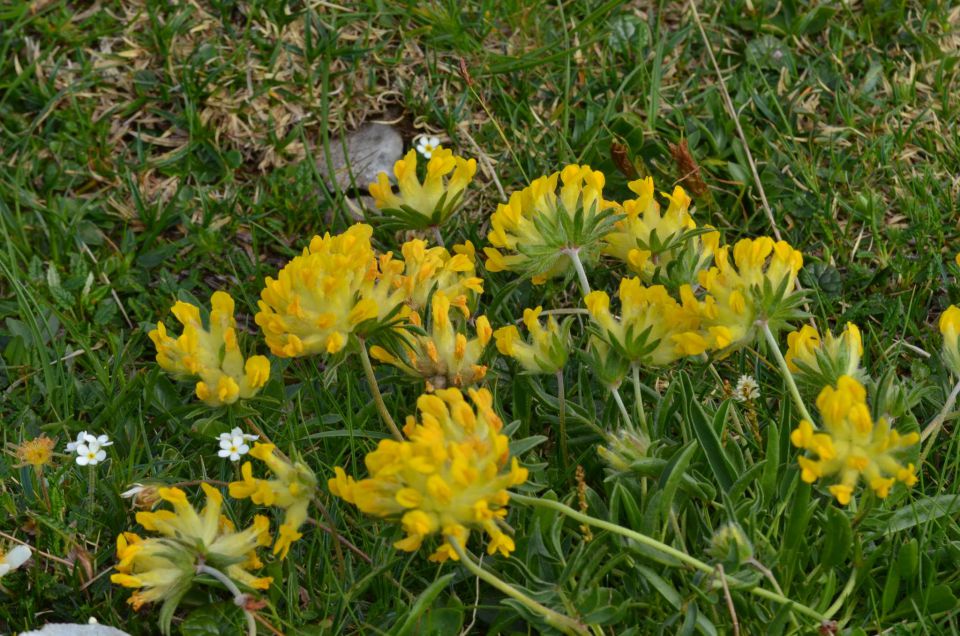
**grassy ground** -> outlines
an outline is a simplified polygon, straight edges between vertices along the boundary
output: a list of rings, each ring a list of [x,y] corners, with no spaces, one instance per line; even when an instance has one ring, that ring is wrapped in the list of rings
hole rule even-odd
[[[342,193],[328,193],[314,161],[331,139],[367,120],[398,119],[405,136],[434,131],[465,156],[483,155],[497,176],[483,167],[451,238],[485,244],[483,223],[505,191],[576,161],[604,170],[613,198],[626,196],[626,170],[652,174],[663,191],[690,175],[669,148],[685,139],[708,189],[696,198],[698,220],[718,226],[728,241],[777,231],[806,255],[802,283],[813,292],[812,312],[823,325],[856,321],[864,331],[869,367],[878,375],[891,368],[910,388],[920,424],[936,414],[950,380],[938,363],[935,317],[960,295],[953,257],[958,249],[960,9],[944,4],[873,0],[858,5],[757,2],[707,3],[700,7],[706,42],[685,4],[486,1],[401,3],[373,0],[338,4],[109,2],[92,5],[38,0],[0,6],[0,233],[0,419],[7,449],[44,431],[62,446],[80,430],[106,432],[117,444],[95,478],[63,456],[47,471],[53,505],[46,507],[29,474],[11,453],[0,456],[2,531],[37,547],[36,565],[4,579],[0,599],[0,632],[92,616],[141,634],[155,631],[152,613],[133,621],[124,590],[109,583],[116,533],[135,524],[120,491],[137,481],[231,480],[235,468],[217,457],[215,435],[250,418],[284,448],[299,448],[319,476],[343,464],[362,474],[361,456],[383,433],[356,362],[326,366],[312,358],[283,362],[261,397],[230,409],[210,410],[156,368],[147,332],[177,298],[206,302],[212,289],[229,289],[238,302],[249,347],[260,340],[251,316],[263,281],[315,233],[346,227]],[[951,517],[911,509],[912,498],[957,492],[958,444],[945,434],[926,464],[916,491],[857,525],[853,552],[831,565],[821,563],[834,514],[824,495],[803,502],[792,479],[735,506],[787,592],[824,611],[846,585],[845,627],[917,633],[955,632],[960,529]],[[370,558],[336,557],[329,534],[313,531],[295,547],[295,558],[270,565],[269,621],[286,633],[384,633],[407,619],[414,598],[442,574],[457,573],[435,600],[420,633],[530,631],[497,593],[451,565],[440,567],[390,548],[395,530],[330,502],[341,531]],[[585,544],[576,526],[524,511],[511,518],[522,540],[516,558],[494,566],[556,607],[643,634],[695,625],[698,613],[725,631],[731,628],[722,595],[698,591],[695,576],[674,573],[608,537]],[[697,554],[705,547],[685,544],[724,516],[724,498],[717,494],[699,513],[693,497],[678,505],[676,527],[659,523],[633,486],[605,479],[591,426],[573,421],[570,450],[584,467],[590,512],[634,523]],[[551,382],[509,376],[505,364],[490,379],[508,421],[519,420],[517,439],[548,433],[556,417]],[[516,319],[518,308],[550,299],[552,306],[576,304],[573,285],[503,291],[508,278],[490,275],[484,303],[495,326]],[[784,430],[780,381],[746,352],[719,366],[724,379],[753,372],[767,397],[758,413],[765,430]],[[208,607],[206,591],[184,602],[182,633],[233,633],[241,618],[227,603]],[[567,498],[577,491],[573,475],[558,465],[553,440],[523,454],[534,483]],[[617,419],[585,369],[570,368],[571,402],[602,426]],[[418,388],[383,370],[381,382],[394,413],[408,413]],[[748,634],[772,620],[790,630],[789,621],[741,595],[736,602]],[[773,216],[765,215],[744,145],[724,104],[721,81],[729,92]],[[697,367],[689,370],[701,396],[720,392],[715,380]],[[748,468],[766,446],[747,438],[740,451]],[[920,568],[899,564],[918,545]],[[396,249],[396,236],[380,232],[379,244]],[[784,448],[783,474],[796,475]],[[692,479],[710,482],[702,465]]]

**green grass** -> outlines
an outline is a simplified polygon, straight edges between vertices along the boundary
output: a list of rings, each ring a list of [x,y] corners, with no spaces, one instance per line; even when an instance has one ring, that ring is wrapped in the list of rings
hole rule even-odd
[[[205,304],[215,288],[236,297],[246,349],[265,349],[252,317],[263,281],[315,234],[347,227],[343,193],[328,193],[313,161],[340,132],[366,120],[399,116],[405,136],[430,129],[467,157],[483,149],[507,193],[570,162],[584,162],[607,173],[607,197],[624,199],[627,179],[611,158],[611,144],[624,144],[630,162],[667,191],[681,178],[667,145],[686,139],[710,192],[697,200],[696,219],[720,228],[727,242],[772,232],[703,41],[686,4],[665,3],[642,10],[620,2],[393,2],[378,0],[291,8],[267,1],[209,3],[207,12],[160,2],[105,2],[98,11],[55,0],[0,7],[0,420],[6,449],[45,431],[62,447],[81,430],[109,433],[115,443],[89,497],[89,474],[63,455],[46,471],[53,506],[47,508],[29,471],[10,453],[0,456],[0,531],[32,544],[38,552],[31,566],[5,577],[0,592],[0,631],[19,631],[49,622],[96,618],[138,634],[156,632],[155,610],[133,619],[125,591],[109,582],[117,533],[136,525],[122,492],[135,481],[233,480],[235,467],[217,458],[215,435],[250,418],[283,448],[299,450],[323,482],[336,465],[362,476],[364,453],[385,435],[357,361],[274,360],[273,380],[257,398],[227,409],[209,410],[156,367],[147,332],[177,298]],[[911,407],[897,426],[923,425],[938,412],[953,381],[938,360],[937,315],[960,296],[958,201],[960,12],[944,4],[872,0],[855,11],[842,5],[760,2],[706,3],[699,11],[781,234],[806,255],[802,276],[818,324],[837,328],[852,320],[864,331],[867,367],[876,378],[891,370],[908,393]],[[924,509],[930,495],[957,495],[958,447],[949,421],[912,492],[899,491],[864,514],[838,509],[822,488],[802,486],[787,436],[794,421],[778,375],[748,350],[717,364],[722,379],[753,373],[761,383],[760,440],[724,432],[722,439],[740,485],[724,496],[705,456],[697,452],[679,485],[670,480],[671,462],[697,435],[674,369],[659,376],[675,385],[652,407],[659,437],[654,455],[668,463],[649,475],[609,478],[596,454],[597,432],[618,423],[616,408],[580,361],[568,366],[568,446],[584,473],[589,514],[623,523],[703,558],[713,529],[735,516],[789,597],[823,611],[844,591],[836,618],[847,630],[941,633],[956,632],[960,532],[955,513]],[[287,561],[266,568],[276,581],[262,615],[283,633],[387,633],[410,617],[413,600],[443,575],[451,574],[412,633],[535,633],[543,627],[461,568],[393,550],[397,527],[365,517],[322,492],[342,534],[370,558],[337,557],[330,535],[311,528]],[[518,549],[511,559],[485,558],[485,564],[552,607],[598,624],[604,634],[692,632],[699,617],[727,633],[732,627],[723,595],[700,576],[660,564],[657,555],[600,531],[587,543],[577,525],[546,511],[512,507]],[[501,361],[487,382],[516,440],[546,436],[520,456],[535,488],[576,504],[577,482],[558,460],[554,380],[517,375]],[[481,303],[495,327],[516,319],[522,306],[577,306],[575,285],[513,286],[509,276],[483,273],[488,287]],[[184,633],[237,633],[242,618],[220,589],[202,587],[186,597],[174,627]],[[485,245],[486,222],[500,198],[483,168],[448,239]],[[743,633],[795,629],[785,613],[736,589],[732,594]],[[379,379],[394,417],[411,413],[419,387],[382,366]],[[720,385],[701,365],[683,367],[710,414],[720,405]],[[853,519],[849,553],[830,544]],[[253,512],[249,502],[233,502],[231,513],[241,523]],[[595,285],[611,290],[619,271],[597,272]],[[399,236],[379,230],[378,246],[397,250]],[[674,501],[661,502],[669,481]]]

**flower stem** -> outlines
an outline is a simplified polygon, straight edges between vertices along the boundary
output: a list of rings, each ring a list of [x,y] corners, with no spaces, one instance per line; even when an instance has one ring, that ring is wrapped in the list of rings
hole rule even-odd
[[[782,376],[791,394],[797,408],[802,418],[810,422],[812,426],[816,427],[815,421],[810,414],[800,394],[799,390],[783,356],[776,340],[772,333],[766,320],[756,322],[762,329],[765,338],[774,356],[777,360]]]
[[[521,603],[531,611],[543,617],[548,624],[563,633],[589,636],[590,632],[583,625],[571,618],[546,607],[517,589],[491,572],[485,570],[470,557],[454,536],[446,536],[447,541],[458,555],[462,563],[470,572],[501,592]]]
[[[440,231],[438,226],[434,225],[431,228],[434,238],[438,246],[445,247],[444,239]]]
[[[619,525],[583,514],[557,501],[510,493],[511,500],[524,504],[552,509],[582,523],[600,528],[631,539],[672,557],[706,574],[717,575],[716,568],[686,553],[650,537]],[[723,581],[736,588],[743,588],[755,595],[785,605],[798,612],[822,622],[826,619],[822,614],[811,608],[790,599],[779,593],[755,586],[748,588],[750,584],[728,575],[722,574]]]
[[[631,365],[632,375],[632,379],[634,387],[636,404],[639,420],[641,430],[649,436],[645,411],[644,407],[640,382],[640,370],[638,364]]]
[[[632,429],[633,425],[630,415],[620,395],[617,387],[610,387],[610,391],[622,415],[627,426]]]
[[[234,603],[243,610],[246,618],[248,630],[248,636],[256,636],[257,630],[255,617],[246,607],[248,596],[242,592],[231,579],[218,569],[208,566],[203,563],[199,563],[196,567],[197,574],[207,574],[223,584],[234,597]]]
[[[572,247],[561,250],[566,254],[567,254],[573,264],[578,276],[581,290],[584,297],[592,291],[582,262],[579,256],[579,248]]]
[[[568,469],[568,465],[569,461],[568,454],[566,430],[566,412],[565,387],[564,382],[563,371],[562,369],[556,372],[558,399],[558,434],[562,465],[565,473]]]
[[[379,388],[372,366],[366,346],[363,338],[358,338],[361,355],[361,360],[368,383],[380,416],[391,432],[394,438],[399,441],[403,441],[403,437],[395,422],[388,411]]]

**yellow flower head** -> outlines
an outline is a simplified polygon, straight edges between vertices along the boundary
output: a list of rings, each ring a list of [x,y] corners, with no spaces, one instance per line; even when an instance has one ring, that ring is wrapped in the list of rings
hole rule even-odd
[[[699,309],[691,288],[687,285],[681,288],[682,304],[677,302],[662,285],[644,287],[638,278],[621,279],[619,294],[621,306],[621,316],[618,320],[610,313],[610,298],[604,291],[594,291],[587,295],[585,300],[592,319],[600,329],[602,335],[621,356],[632,364],[641,364],[647,366],[664,366],[684,356],[699,355],[707,350],[707,341],[699,330],[700,326]]]
[[[619,208],[618,204],[603,200],[602,191],[605,180],[603,173],[591,170],[589,166],[568,165],[561,172],[538,178],[521,191],[512,193],[507,203],[501,204],[491,218],[491,229],[487,237],[492,246],[485,248],[487,269],[493,272],[512,271],[531,278],[536,285],[547,280],[574,272],[569,252],[576,249],[581,261],[587,266],[594,264],[599,256],[603,237],[609,233]],[[557,193],[558,179],[561,184]]]
[[[828,332],[822,341],[817,329],[807,324],[787,336],[788,349],[784,356],[790,371],[803,386],[814,387],[816,391],[827,385],[835,385],[841,376],[849,376],[861,381],[866,376],[860,365],[863,348],[860,332],[855,324],[848,322],[844,330],[838,336]]]
[[[231,404],[242,398],[253,397],[269,380],[270,366],[268,358],[259,355],[244,359],[238,344],[234,314],[235,302],[229,294],[218,290],[211,297],[212,309],[209,316],[209,329],[203,327],[199,307],[178,300],[170,310],[183,327],[182,333],[177,339],[168,334],[164,323],[160,322],[148,335],[155,345],[157,352],[156,360],[163,369],[179,377],[199,377],[195,389],[197,397],[212,406]]]
[[[315,475],[306,465],[299,461],[289,461],[275,452],[275,445],[256,443],[249,454],[267,465],[275,478],[268,480],[253,477],[251,462],[246,462],[241,466],[242,481],[229,483],[229,495],[237,499],[250,498],[254,504],[283,508],[285,512],[284,523],[278,528],[278,536],[272,552],[282,559],[286,558],[291,544],[303,536],[299,530],[308,517],[309,504],[315,493],[317,484]]]
[[[372,319],[383,318],[395,309],[400,300],[395,290],[398,277],[402,274],[403,262],[393,260],[389,253],[377,259],[370,242],[372,227],[358,223],[339,235],[314,236],[307,248],[280,270],[277,280],[267,276],[255,320],[263,331],[268,345],[274,354],[280,357],[295,357],[320,353],[335,354],[346,346],[349,336],[357,330],[358,325]]]
[[[661,214],[661,206],[654,198],[654,183],[652,177],[629,182],[628,187],[639,197],[623,202],[624,217],[614,224],[614,230],[604,238],[603,253],[622,261],[647,284],[658,280],[662,272],[667,272],[679,266],[681,278],[688,282],[695,280],[696,273],[706,266],[719,245],[719,232],[708,231],[699,236],[696,232],[697,226],[689,211],[691,199],[681,187],[676,186],[672,194],[660,193],[670,202],[667,210]]]
[[[431,298],[431,322],[425,335],[400,331],[404,343],[402,357],[396,356],[379,346],[371,347],[370,356],[381,362],[395,366],[409,375],[426,380],[428,389],[452,387],[462,388],[480,382],[485,376],[487,367],[478,363],[492,335],[492,329],[486,316],[477,317],[475,325],[476,337],[468,339],[464,326],[455,326],[456,316],[451,316],[451,302],[444,292],[438,290]],[[418,313],[408,316],[415,326],[422,327]]]
[[[21,443],[16,449],[17,456],[24,464],[33,466],[38,469],[46,465],[51,464],[55,442],[56,441],[43,434],[38,437]]]
[[[394,172],[400,193],[394,194],[387,173],[380,172],[375,183],[369,184],[369,191],[377,207],[397,218],[410,230],[442,225],[458,208],[465,190],[475,176],[477,165],[475,159],[466,159],[455,155],[448,149],[439,148],[433,151],[427,164],[425,179],[421,182],[417,174],[417,150],[411,149],[404,158],[395,163]]]
[[[940,331],[943,336],[943,357],[947,365],[953,373],[960,375],[960,344],[958,344],[958,338],[960,338],[960,309],[956,306],[952,305],[940,315],[939,324]]]
[[[158,495],[174,508],[137,513],[137,522],[147,530],[161,536],[143,539],[135,533],[125,532],[117,537],[117,572],[111,576],[111,582],[135,590],[128,602],[137,610],[144,604],[178,597],[189,588],[196,574],[196,566],[202,562],[218,569],[234,581],[251,589],[267,589],[272,581],[271,577],[257,577],[249,571],[260,566],[255,549],[270,543],[269,522],[266,517],[258,515],[247,529],[237,532],[230,521],[221,514],[222,494],[208,484],[201,484],[207,498],[205,507],[199,512],[190,504],[184,492],[177,488],[158,488]]]
[[[703,302],[703,315],[711,348],[717,350],[748,344],[754,337],[756,320],[765,318],[774,332],[801,315],[797,308],[802,302],[802,296],[796,292],[796,279],[803,262],[802,254],[784,241],[774,242],[770,237],[763,237],[753,240],[744,238],[733,247],[733,264],[729,258],[729,245],[716,250],[714,267],[699,272],[699,283],[708,293]]]
[[[443,247],[428,248],[425,241],[416,239],[404,243],[401,248],[404,264],[404,273],[395,284],[400,288],[403,297],[413,311],[420,312],[426,309],[428,298],[433,291],[443,292],[454,306],[458,308],[466,318],[469,314],[469,304],[473,297],[483,292],[483,280],[476,276],[475,249],[471,242],[453,246],[453,255]]]
[[[419,421],[410,415],[404,429],[408,439],[404,441],[382,440],[376,450],[367,455],[365,463],[370,476],[357,482],[338,467],[329,483],[330,491],[369,515],[398,519],[407,537],[394,543],[395,548],[411,552],[417,550],[428,536],[435,534],[455,538],[464,545],[472,529],[484,531],[488,538],[487,552],[507,555],[514,550],[514,541],[504,530],[510,488],[526,481],[528,472],[509,456],[508,439],[501,432],[503,424],[492,408],[492,394],[486,389],[468,391],[473,408],[458,389],[444,389],[418,399]],[[430,558],[436,561],[459,558],[446,538]]]
[[[546,326],[541,326],[540,317],[543,308],[539,306],[533,309],[525,308],[523,314],[523,322],[527,329],[529,336],[529,341],[522,340],[518,327],[510,325],[497,330],[493,333],[499,353],[514,358],[528,374],[556,374],[565,366],[569,353],[569,333],[567,329],[562,329],[552,315],[547,317]]]
[[[839,481],[828,488],[842,506],[848,504],[861,476],[878,497],[885,498],[897,480],[911,487],[917,480],[914,464],[903,465],[893,455],[919,442],[919,433],[913,432],[901,436],[883,417],[874,423],[866,399],[866,391],[862,384],[850,376],[841,376],[834,387],[826,386],[816,401],[824,427],[822,431],[814,429],[811,422],[803,419],[790,436],[794,446],[809,451],[814,456],[799,456],[802,480],[811,484],[818,479],[836,475]]]

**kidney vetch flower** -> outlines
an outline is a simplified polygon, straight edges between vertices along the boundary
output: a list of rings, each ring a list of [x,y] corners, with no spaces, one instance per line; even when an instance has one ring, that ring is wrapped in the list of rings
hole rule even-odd
[[[520,467],[516,458],[510,459],[507,438],[501,431],[503,424],[492,408],[492,395],[487,389],[469,390],[472,408],[458,389],[446,389],[418,398],[419,420],[409,415],[404,431],[409,439],[403,441],[383,440],[365,461],[370,477],[356,481],[341,468],[335,468],[335,477],[329,480],[330,492],[357,506],[365,514],[398,519],[407,536],[393,544],[397,549],[415,552],[429,536],[440,534],[445,538],[429,559],[436,561],[459,558],[446,536],[465,546],[472,528],[485,532],[489,539],[487,552],[507,555],[514,550],[514,540],[507,534],[504,521],[509,495],[507,489],[527,481],[527,470]]]
[[[855,486],[862,477],[878,497],[885,498],[897,480],[909,487],[917,482],[914,463],[904,466],[893,455],[915,444],[921,439],[916,431],[901,436],[883,417],[873,422],[866,400],[866,391],[862,384],[850,376],[841,376],[834,387],[828,386],[823,389],[816,402],[824,427],[823,431],[815,430],[811,422],[803,419],[789,437],[794,446],[812,452],[815,457],[801,455],[798,459],[803,481],[812,483],[819,479],[837,475],[840,481],[828,488],[842,506],[851,501]]]

